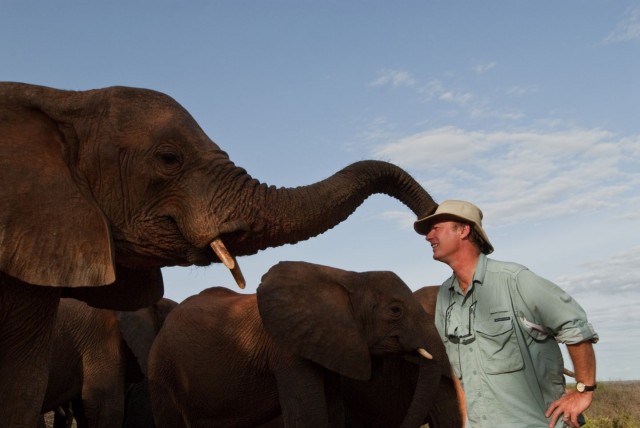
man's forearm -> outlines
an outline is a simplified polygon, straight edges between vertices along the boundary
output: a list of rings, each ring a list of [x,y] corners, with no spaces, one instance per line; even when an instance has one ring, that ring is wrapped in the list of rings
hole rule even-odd
[[[586,341],[575,344],[567,345],[568,352],[572,361],[575,374],[575,379],[587,385],[594,385],[596,381],[596,368],[595,353],[591,341]]]

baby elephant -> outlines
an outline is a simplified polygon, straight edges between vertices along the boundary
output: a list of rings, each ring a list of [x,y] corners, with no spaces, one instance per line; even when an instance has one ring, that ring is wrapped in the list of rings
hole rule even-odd
[[[153,345],[149,359],[149,377],[155,422],[158,427],[245,427],[274,426],[297,427],[344,427],[345,413],[342,386],[342,379],[369,380],[372,375],[372,357],[403,356],[420,365],[419,396],[415,395],[405,420],[423,421],[429,411],[442,377],[449,374],[445,352],[434,325],[405,283],[392,272],[352,272],[304,262],[281,262],[270,269],[263,277],[256,294],[240,294],[225,288],[210,288],[183,301],[168,317]]]

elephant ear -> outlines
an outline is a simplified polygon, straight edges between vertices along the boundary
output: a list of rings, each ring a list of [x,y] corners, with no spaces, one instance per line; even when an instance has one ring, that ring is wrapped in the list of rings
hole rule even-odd
[[[270,269],[263,277],[257,291],[258,308],[266,331],[271,335],[278,346],[319,364],[330,370],[351,378],[361,380],[368,380],[371,375],[371,362],[369,350],[351,308],[350,295],[342,284],[350,284],[358,280],[358,274],[329,267],[301,262],[281,262]]]
[[[163,298],[153,305],[157,329],[159,331],[170,312],[179,304],[171,299]]]
[[[143,374],[147,378],[148,356],[153,342],[170,311],[177,305],[177,302],[166,298],[162,298],[153,305],[134,311],[118,311],[117,316],[122,336],[125,342],[134,355]]]
[[[86,188],[81,189],[78,184],[80,180],[68,166],[77,162],[77,143],[74,132],[39,111],[6,104],[0,107],[0,235],[0,269],[10,275],[30,284],[53,286],[98,286],[112,283],[115,279],[113,252],[108,223]]]
[[[120,329],[123,339],[133,354],[144,376],[147,377],[147,369],[148,357],[152,343],[158,331],[155,319],[155,310],[152,306],[129,312],[123,311],[118,311],[117,316],[119,323]]]

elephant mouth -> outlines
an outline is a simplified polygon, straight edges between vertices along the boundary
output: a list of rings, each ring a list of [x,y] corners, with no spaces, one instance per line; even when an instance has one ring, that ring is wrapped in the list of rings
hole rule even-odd
[[[396,336],[387,336],[370,347],[371,352],[374,354],[384,354],[394,350],[402,354],[408,359],[423,360],[433,360],[433,355],[421,346],[409,351],[410,347],[405,347],[401,345],[400,337]]]
[[[217,260],[224,264],[230,271],[239,288],[244,289],[246,285],[246,282],[240,268],[234,255],[232,255],[223,241],[222,236],[229,242],[231,242],[232,249],[235,242],[247,234],[249,228],[245,223],[237,222],[232,222],[221,227],[213,234],[207,236],[204,234],[199,238],[191,236],[180,227],[180,223],[174,216],[163,216],[161,223],[166,231],[167,241],[171,242],[176,239],[189,244],[186,250],[186,257],[177,264],[175,259],[170,258],[176,264],[180,266],[198,265],[205,266]],[[215,257],[210,252],[212,249]]]

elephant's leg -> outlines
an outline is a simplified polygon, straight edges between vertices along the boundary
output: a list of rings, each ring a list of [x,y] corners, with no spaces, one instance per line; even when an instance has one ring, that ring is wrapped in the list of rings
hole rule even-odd
[[[119,397],[108,394],[92,392],[87,397],[83,397],[82,403],[87,425],[89,427],[101,428],[118,427],[122,426],[124,413],[124,389]]]
[[[71,402],[68,402],[56,408],[54,412],[54,417],[53,428],[68,428],[72,427],[73,423],[73,415],[71,407]]]
[[[153,414],[151,409],[150,394],[148,380],[146,379],[138,383],[127,384],[125,399],[125,413],[123,426],[127,428],[144,428],[153,426]]]
[[[150,379],[149,382],[151,403],[153,416],[156,428],[186,428],[187,425],[182,414],[179,410],[173,398],[173,392],[165,383],[154,381]]]
[[[283,368],[274,368],[278,389],[283,421],[285,428],[302,427],[329,428],[329,415],[325,393],[324,374],[322,370],[316,367],[312,367],[312,363],[301,360],[287,367],[286,363]]]
[[[101,352],[97,355],[84,356],[84,380],[82,391],[82,405],[88,426],[95,428],[119,427],[123,425],[125,404],[125,367],[121,357],[121,343],[117,342],[101,341],[103,342],[95,344],[100,347]],[[119,339],[118,335],[113,339]]]
[[[60,294],[59,288],[32,286],[15,280],[1,273],[0,275],[0,423],[13,428],[33,428],[37,425],[47,385],[53,326],[55,321]]]

